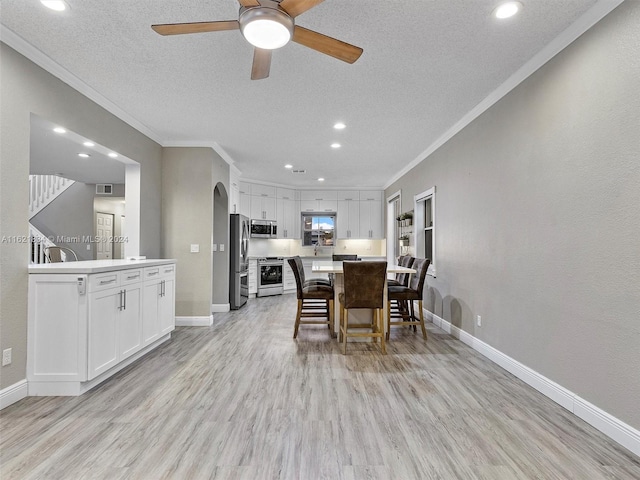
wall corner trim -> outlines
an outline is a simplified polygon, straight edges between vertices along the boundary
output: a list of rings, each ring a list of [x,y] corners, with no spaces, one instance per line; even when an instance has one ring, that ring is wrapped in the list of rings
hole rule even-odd
[[[183,327],[190,327],[211,326],[213,323],[213,314],[208,316],[175,316],[175,325]]]
[[[5,408],[11,405],[28,396],[28,384],[26,378],[0,391],[0,410]]]
[[[585,400],[569,390],[503,353],[440,317],[423,308],[426,319],[472,348],[484,356],[574,414],[610,438],[636,455],[640,456],[640,431],[627,424],[603,410]]]

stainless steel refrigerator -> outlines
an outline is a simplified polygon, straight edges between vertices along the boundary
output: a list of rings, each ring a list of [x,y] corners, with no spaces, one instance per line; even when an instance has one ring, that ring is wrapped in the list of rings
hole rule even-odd
[[[230,286],[229,290],[230,294],[230,309],[238,309],[245,304],[248,298],[248,257],[250,226],[248,217],[238,214],[230,214],[230,246],[229,250],[230,260]]]

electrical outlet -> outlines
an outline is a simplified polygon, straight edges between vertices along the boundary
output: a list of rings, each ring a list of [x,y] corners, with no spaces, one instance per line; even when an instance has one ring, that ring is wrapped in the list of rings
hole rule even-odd
[[[190,247],[190,253],[199,253],[199,244],[191,244]]]
[[[482,320],[481,315],[477,315],[477,326],[480,327],[482,326]]]
[[[2,351],[2,366],[10,365],[12,362],[12,350],[13,349],[9,348]]]

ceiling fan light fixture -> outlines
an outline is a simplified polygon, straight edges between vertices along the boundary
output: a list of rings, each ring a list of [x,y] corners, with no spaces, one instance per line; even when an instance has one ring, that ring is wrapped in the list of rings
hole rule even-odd
[[[239,19],[240,27],[242,34],[249,43],[258,48],[270,50],[280,48],[288,43],[292,38],[294,26],[294,22],[292,18],[284,12],[275,8],[267,7],[256,7],[247,9],[241,12]]]
[[[57,11],[59,12],[64,11],[68,8],[68,4],[63,0],[40,0],[43,5],[48,8],[52,10]]]

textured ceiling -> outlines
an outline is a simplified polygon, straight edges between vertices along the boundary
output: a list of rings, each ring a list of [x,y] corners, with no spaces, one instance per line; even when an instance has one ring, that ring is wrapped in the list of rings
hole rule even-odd
[[[150,24],[237,19],[238,5],[235,0],[66,0],[72,9],[61,14],[46,9],[36,0],[2,0],[1,22],[6,27],[86,83],[140,123],[163,145],[219,144],[246,178],[293,186],[352,187],[380,187],[429,148],[443,134],[593,5],[597,0],[523,0],[522,14],[502,22],[491,16],[497,0],[351,1],[328,0],[296,18],[297,24],[364,48],[363,56],[352,66],[292,42],[274,53],[269,79],[250,81],[252,50],[238,30],[164,37],[151,31]],[[294,175],[282,168],[287,162],[307,171],[307,175]],[[344,121],[348,127],[340,132],[331,128],[336,121]],[[341,142],[341,149],[330,149],[331,142]],[[317,177],[325,177],[325,184],[318,184]]]

